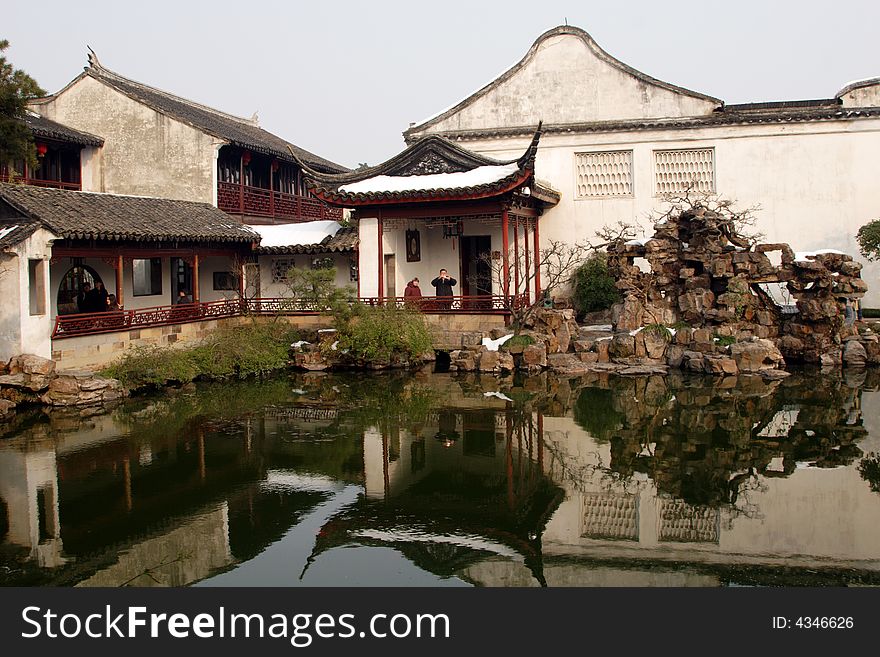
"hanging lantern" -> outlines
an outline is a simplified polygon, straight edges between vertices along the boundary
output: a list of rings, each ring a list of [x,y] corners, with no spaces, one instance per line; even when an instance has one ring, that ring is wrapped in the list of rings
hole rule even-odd
[[[245,150],[242,154],[242,163],[244,166],[248,166],[251,160],[252,155],[251,155],[250,151]]]
[[[39,143],[39,141],[36,145],[36,149],[38,157],[42,157],[45,156],[48,150],[48,146],[44,143]]]
[[[462,232],[462,224],[460,221],[452,224],[443,224],[443,238],[445,239],[457,237],[461,236]]]

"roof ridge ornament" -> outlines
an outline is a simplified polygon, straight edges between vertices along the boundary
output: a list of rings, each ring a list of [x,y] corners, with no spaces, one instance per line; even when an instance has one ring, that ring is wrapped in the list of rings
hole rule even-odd
[[[87,56],[89,67],[103,69],[103,67],[100,62],[96,53],[91,47],[87,45],[88,52]]]

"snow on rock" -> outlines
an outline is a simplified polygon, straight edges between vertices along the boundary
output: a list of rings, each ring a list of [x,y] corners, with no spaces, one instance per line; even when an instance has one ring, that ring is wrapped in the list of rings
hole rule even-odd
[[[291,347],[295,349],[302,349],[303,346],[311,344],[307,341],[303,340],[298,341],[291,344]]]
[[[338,191],[353,193],[363,193],[398,192],[441,189],[456,189],[498,182],[519,170],[518,164],[513,164],[483,166],[464,172],[460,172],[411,176],[392,176],[380,175],[357,182],[341,186]]]
[[[495,397],[507,401],[514,401],[502,393],[497,391],[495,392],[485,392],[483,397]]]
[[[813,251],[796,252],[794,260],[803,262],[822,254],[831,254],[846,255],[844,252],[833,249],[821,249]]]
[[[513,333],[494,340],[487,338],[482,338],[482,345],[486,347],[488,351],[498,351],[499,347],[503,344],[508,340],[513,337]]]
[[[583,326],[579,329],[584,332],[610,332],[613,330],[613,326],[609,324],[605,324],[601,325],[593,325]]]
[[[645,246],[647,242],[653,238],[640,238],[636,239],[632,239],[624,243],[627,246]]]

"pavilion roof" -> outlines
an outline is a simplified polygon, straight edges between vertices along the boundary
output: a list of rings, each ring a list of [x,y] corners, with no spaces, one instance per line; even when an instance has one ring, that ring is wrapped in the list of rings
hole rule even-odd
[[[331,204],[349,207],[366,205],[454,200],[484,199],[510,192],[534,183],[535,158],[541,134],[541,125],[539,124],[528,147],[520,157],[512,160],[496,160],[467,150],[440,136],[430,135],[419,140],[397,155],[381,164],[338,175],[322,174],[305,167],[306,181],[315,195]],[[554,203],[560,198],[558,193],[537,183],[543,190],[542,201]]]
[[[102,146],[105,141],[101,137],[74,129],[31,112],[26,112],[23,121],[35,137],[77,144],[83,146]]]
[[[355,226],[345,226],[335,221],[316,221],[300,223],[277,225],[254,225],[248,226],[261,236],[260,246],[255,249],[255,253],[270,254],[299,254],[338,253],[354,251],[358,243],[358,232]]]

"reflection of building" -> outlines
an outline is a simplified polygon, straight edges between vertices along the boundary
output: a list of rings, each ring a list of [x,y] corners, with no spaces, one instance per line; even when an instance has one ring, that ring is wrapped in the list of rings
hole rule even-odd
[[[20,450],[3,446],[0,450],[0,501],[5,502],[5,518],[6,536],[0,539],[28,550],[30,558],[42,567],[55,567],[63,564],[61,533],[58,500],[58,481],[55,450],[47,444],[43,449],[27,448]]]

